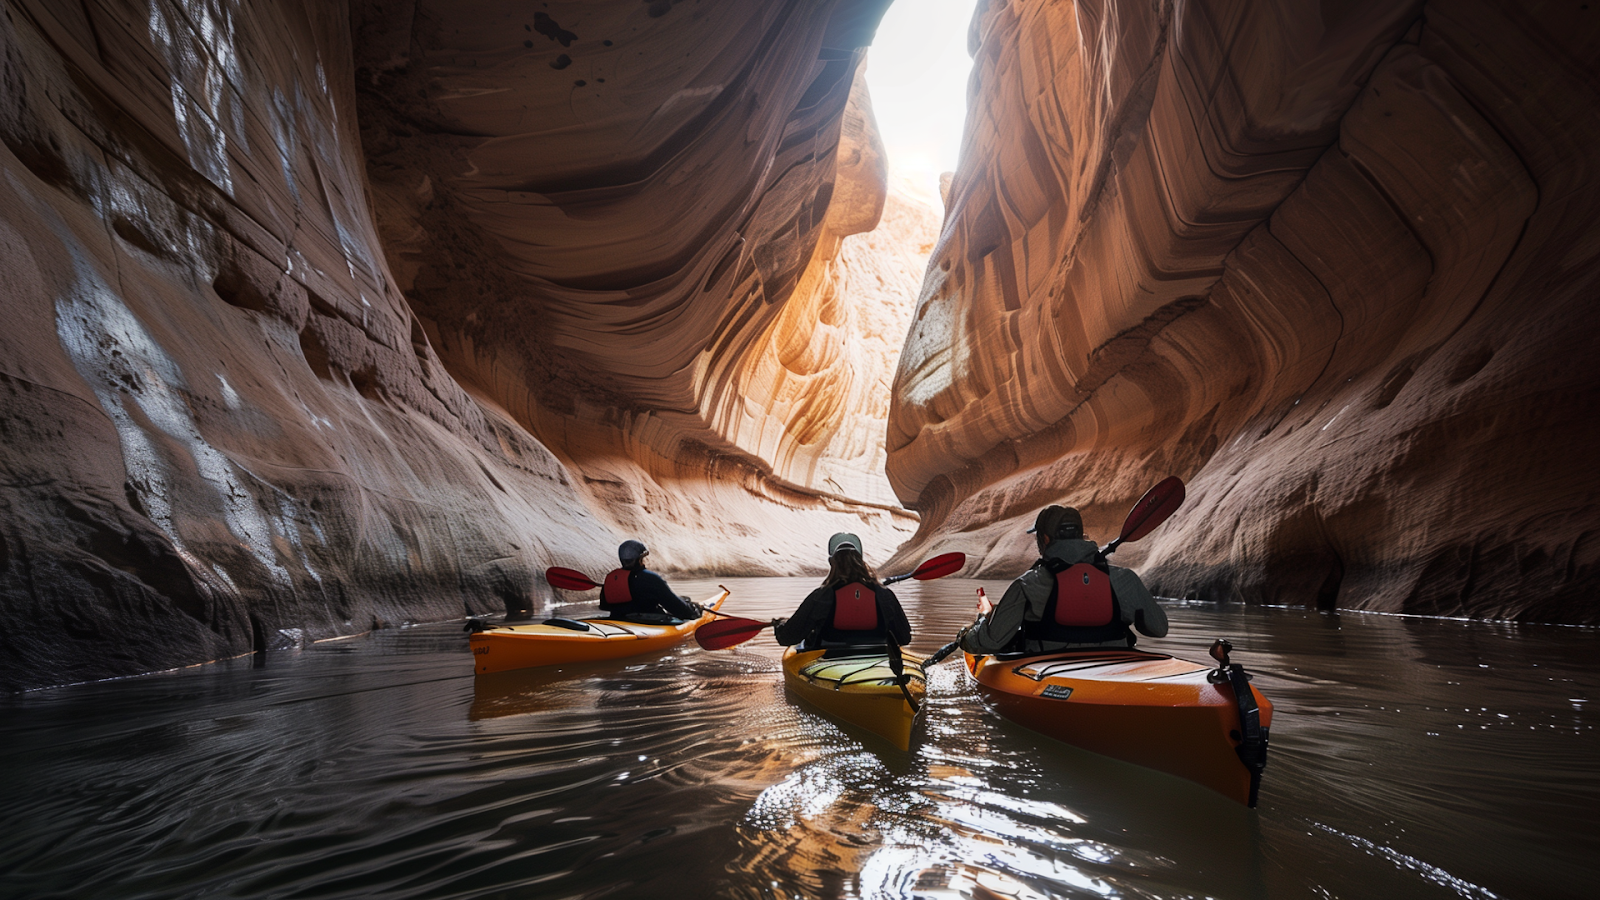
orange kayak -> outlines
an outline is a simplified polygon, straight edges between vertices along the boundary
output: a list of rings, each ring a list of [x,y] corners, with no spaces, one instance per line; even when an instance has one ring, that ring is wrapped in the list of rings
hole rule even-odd
[[[531,667],[599,661],[636,656],[670,648],[691,637],[696,629],[714,618],[710,611],[698,618],[675,625],[642,624],[605,618],[579,620],[586,628],[582,630],[542,623],[502,625],[472,634],[470,640],[475,672],[481,674]],[[709,610],[719,609],[729,593],[725,588],[714,597]]]
[[[1096,649],[1014,658],[966,655],[968,669],[987,701],[1003,716],[1044,735],[1101,754],[1174,774],[1201,784],[1243,804],[1254,805],[1252,770],[1242,760],[1253,751],[1259,755],[1255,781],[1265,761],[1266,739],[1273,706],[1254,686],[1248,688],[1259,711],[1259,742],[1241,751],[1241,733],[1252,733],[1241,725],[1241,712],[1229,680],[1213,683],[1218,669],[1161,654],[1122,649]]]

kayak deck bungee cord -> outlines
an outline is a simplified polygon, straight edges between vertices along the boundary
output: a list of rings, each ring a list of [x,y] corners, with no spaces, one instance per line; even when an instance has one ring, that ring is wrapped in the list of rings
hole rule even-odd
[[[904,654],[904,671],[909,677],[904,694],[894,674],[886,651],[859,655],[826,657],[824,650],[800,651],[790,647],[782,659],[785,683],[795,696],[828,715],[881,736],[900,750],[909,750],[912,729],[926,689],[919,658]],[[917,702],[917,709],[907,702],[906,692]]]

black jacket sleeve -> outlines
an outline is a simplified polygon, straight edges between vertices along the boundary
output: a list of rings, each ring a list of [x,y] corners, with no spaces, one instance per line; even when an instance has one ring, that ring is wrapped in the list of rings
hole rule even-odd
[[[886,587],[880,587],[877,591],[877,605],[883,625],[889,635],[898,646],[906,646],[911,640],[911,628],[901,605],[894,593]]]
[[[629,587],[635,602],[652,604],[668,615],[686,619],[697,619],[701,613],[688,602],[674,593],[660,575],[650,570],[641,570],[631,578]]]
[[[824,587],[819,587],[805,598],[792,616],[774,630],[775,640],[781,645],[790,646],[801,642],[828,619],[832,612],[832,602],[831,591]]]

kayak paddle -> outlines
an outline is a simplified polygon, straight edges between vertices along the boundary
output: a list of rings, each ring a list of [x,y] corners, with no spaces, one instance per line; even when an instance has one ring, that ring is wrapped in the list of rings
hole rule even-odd
[[[1148,490],[1133,507],[1125,521],[1119,536],[1099,550],[1102,556],[1111,554],[1124,542],[1137,541],[1151,532],[1180,507],[1186,496],[1184,483],[1176,476],[1170,476]],[[964,628],[962,634],[927,658],[923,664],[924,670],[948,657],[958,646],[965,633]]]
[[[922,580],[930,580],[946,576],[959,570],[965,565],[965,554],[961,552],[951,552],[934,557],[924,562],[913,572],[887,578],[882,581],[885,586],[909,579]]]
[[[728,616],[700,627],[695,633],[695,638],[701,647],[708,650],[726,649],[749,640],[762,630],[775,625],[778,621],[763,622],[751,619]],[[965,553],[953,552],[934,557],[924,562],[914,572],[883,579],[882,584],[886,585],[909,579],[928,580],[946,576],[959,570],[965,563]]]
[[[1184,483],[1176,476],[1169,476],[1146,492],[1130,512],[1126,519],[1119,537],[1100,549],[1101,555],[1108,555],[1125,542],[1138,540],[1151,532],[1179,508],[1186,496]]]
[[[776,620],[764,622],[746,618],[727,616],[702,626],[695,631],[695,640],[705,650],[720,650],[740,644],[752,638],[760,631],[776,624]]]
[[[590,590],[601,586],[582,573],[572,569],[561,567],[548,567],[545,573],[547,580],[551,586],[565,590],[584,591]]]
[[[886,641],[888,662],[896,683],[914,716],[918,711],[919,707],[909,690],[909,678],[904,671],[904,662],[901,648],[892,636],[888,636]]]

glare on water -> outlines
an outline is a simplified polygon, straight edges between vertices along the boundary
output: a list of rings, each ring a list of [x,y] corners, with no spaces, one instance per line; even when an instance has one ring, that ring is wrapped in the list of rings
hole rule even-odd
[[[1597,690],[1592,630],[1173,604],[1171,636],[1140,645],[1202,660],[1212,638],[1228,637],[1277,708],[1260,810],[1252,812],[1189,782],[1063,746],[1000,719],[976,698],[957,658],[931,674],[926,715],[907,754],[786,697],[771,637],[712,654],[689,644],[667,653],[604,664],[475,676],[459,624],[421,626],[271,655],[262,669],[244,660],[134,679],[38,692],[0,702],[0,896],[13,897],[1194,897],[1539,897],[1588,895],[1600,858],[1600,750],[1590,701]],[[970,618],[976,582],[948,580],[901,586],[922,653],[941,645]],[[788,613],[813,583],[807,579],[731,579],[728,611],[761,619]],[[710,581],[674,584],[697,598],[714,591]]]

